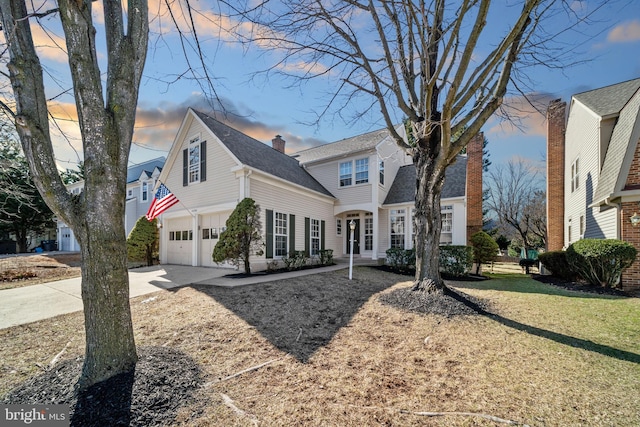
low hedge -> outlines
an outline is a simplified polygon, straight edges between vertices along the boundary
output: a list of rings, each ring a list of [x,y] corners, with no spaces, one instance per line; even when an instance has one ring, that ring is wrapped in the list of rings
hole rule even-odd
[[[576,273],[571,269],[567,259],[565,251],[551,251],[538,254],[538,259],[547,270],[554,276],[571,281],[575,279]]]
[[[566,255],[568,263],[571,269],[590,284],[607,287],[613,287],[619,285],[622,272],[632,264],[636,258],[637,252],[636,248],[628,242],[614,239],[583,239],[574,243],[567,248]]]
[[[455,245],[440,246],[440,254],[439,259],[440,271],[444,273],[455,277],[459,277],[467,275],[471,269],[473,264],[473,248],[469,246]]]

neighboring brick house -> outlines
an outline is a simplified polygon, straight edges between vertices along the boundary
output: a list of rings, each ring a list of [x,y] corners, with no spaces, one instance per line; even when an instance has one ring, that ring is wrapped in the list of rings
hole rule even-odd
[[[410,158],[394,142],[386,129],[379,130],[306,150],[290,155],[285,154],[285,142],[279,135],[274,138],[270,147],[202,113],[189,109],[179,129],[159,179],[181,201],[160,216],[161,231],[160,258],[161,263],[201,266],[214,266],[211,254],[228,217],[239,201],[246,197],[252,197],[260,207],[266,246],[264,255],[252,261],[252,269],[258,270],[294,250],[303,250],[311,256],[320,249],[332,249],[336,258],[349,254],[349,222],[356,224],[354,255],[374,260],[384,258],[389,247],[411,248],[412,244],[412,213],[415,189],[415,171]],[[468,232],[482,227],[482,134],[469,145],[467,155],[458,156],[457,161],[447,170],[442,197],[443,229],[442,244],[467,244]]]
[[[146,213],[153,197],[152,193],[165,161],[165,157],[161,157],[130,166],[127,171],[126,198],[125,216],[124,220],[125,226],[125,230],[127,234],[133,229],[137,220]],[[61,251],[79,251],[80,248],[71,228],[59,219],[57,221],[57,235],[58,249]],[[82,190],[84,186],[84,181],[79,181],[67,186],[68,191],[74,194],[79,194]]]
[[[548,109],[548,132],[547,175],[548,250],[559,250],[582,238],[610,238],[626,240],[640,250],[640,226],[633,226],[630,219],[636,212],[640,213],[640,153],[638,145],[640,138],[640,78],[593,90],[572,96],[565,127],[566,104],[559,100],[553,101]],[[628,290],[640,290],[640,260],[622,274],[622,287]]]

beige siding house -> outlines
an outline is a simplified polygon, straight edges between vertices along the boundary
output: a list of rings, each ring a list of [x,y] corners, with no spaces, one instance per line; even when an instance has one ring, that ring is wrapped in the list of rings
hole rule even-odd
[[[548,216],[548,230],[559,230],[558,224],[563,224],[564,248],[581,238],[602,238],[621,239],[631,242],[640,250],[640,223],[633,224],[631,218],[640,211],[640,148],[638,143],[640,139],[640,78],[574,95],[571,100],[567,122],[559,121],[548,129],[548,159],[550,163],[564,154],[563,167],[549,169],[553,174],[563,176],[564,185],[561,192],[551,186],[548,190],[548,204],[564,203],[563,210]],[[623,287],[630,289],[640,289],[640,265],[637,261],[623,276]],[[549,108],[564,118],[566,104],[556,99]],[[560,241],[549,250],[562,249]],[[554,175],[549,175],[548,180],[554,180]]]
[[[135,224],[140,217],[146,214],[150,205],[153,195],[153,191],[165,161],[165,157],[160,157],[142,163],[133,165],[128,168],[127,175],[126,195],[125,216],[124,220],[125,230],[127,234],[134,228]],[[58,249],[61,251],[79,251],[80,247],[71,228],[59,219],[57,221],[57,235]],[[73,194],[80,194],[84,187],[84,181],[78,181],[67,186],[67,190]]]
[[[273,147],[258,141],[200,112],[189,109],[178,131],[164,168],[159,178],[180,201],[160,216],[161,232],[160,259],[162,263],[202,266],[213,266],[211,254],[228,217],[239,201],[250,196],[260,207],[265,243],[265,254],[252,260],[254,270],[266,269],[268,263],[276,262],[293,250],[304,251],[313,258],[322,249],[332,249],[335,257],[347,256],[349,252],[349,222],[355,225],[354,256],[381,260],[390,247],[410,248],[412,244],[411,220],[416,172],[409,157],[396,146],[386,130],[372,132],[288,155],[283,152],[285,143],[279,135],[272,140]],[[443,193],[443,244],[466,244],[466,174],[467,156],[459,156],[458,161],[448,170]]]

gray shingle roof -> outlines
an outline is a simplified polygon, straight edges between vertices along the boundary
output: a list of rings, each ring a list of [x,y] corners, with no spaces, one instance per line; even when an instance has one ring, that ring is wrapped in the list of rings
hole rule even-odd
[[[343,155],[346,155],[368,150],[373,149],[383,140],[389,136],[389,131],[385,128],[331,143],[325,144],[298,152],[291,156],[295,158],[302,164],[331,158]]]
[[[146,172],[149,178],[156,167],[161,171],[163,167],[165,162],[165,157],[160,157],[155,159],[154,159],[138,164],[132,166],[127,169],[127,184],[138,180],[142,173]]]
[[[416,178],[415,165],[407,165],[400,168],[384,202],[385,205],[403,203],[411,203],[415,201]],[[441,195],[442,199],[457,197],[464,197],[466,188],[466,176],[467,156],[458,156],[456,162],[447,168],[445,172],[445,180]]]
[[[625,183],[621,182],[621,178],[626,178],[626,174],[629,170],[621,170],[625,157],[633,154],[637,140],[637,134],[634,138],[633,132],[637,127],[637,123],[640,119],[640,90],[636,90],[635,96],[632,97],[622,110],[613,131],[600,174],[596,190],[594,194],[594,202],[599,203],[612,195],[612,194],[621,190]],[[630,151],[630,144],[633,144]]]
[[[245,165],[307,188],[328,196],[335,197],[309,174],[296,160],[249,136],[203,113],[193,110],[202,121],[220,140],[239,161]]]
[[[601,117],[606,117],[612,115],[618,114],[629,101],[634,94],[640,89],[640,78],[636,79],[573,95],[574,98],[581,102]]]

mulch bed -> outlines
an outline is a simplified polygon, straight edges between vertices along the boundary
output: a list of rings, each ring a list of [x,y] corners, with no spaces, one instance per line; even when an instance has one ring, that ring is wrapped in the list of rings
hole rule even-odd
[[[440,315],[448,318],[456,316],[467,315],[482,315],[487,314],[486,310],[487,306],[486,302],[449,287],[442,292],[430,293],[412,290],[412,286],[395,290],[380,296],[379,300],[383,303],[399,309],[424,314],[431,314]],[[376,269],[405,275],[412,278],[415,274],[415,270],[411,269],[400,271],[388,265],[372,267]],[[450,281],[473,281],[486,280],[487,278],[483,276],[470,275],[462,277],[447,277],[443,275],[443,279]]]
[[[171,425],[181,407],[194,403],[196,391],[203,382],[200,368],[190,357],[176,350],[164,347],[146,347],[139,350],[139,359],[134,372],[118,375],[95,385],[80,394],[74,389],[82,368],[82,359],[64,361],[42,374],[32,378],[8,393],[1,402],[5,404],[69,404],[71,425],[84,427],[97,426],[152,426]]]

